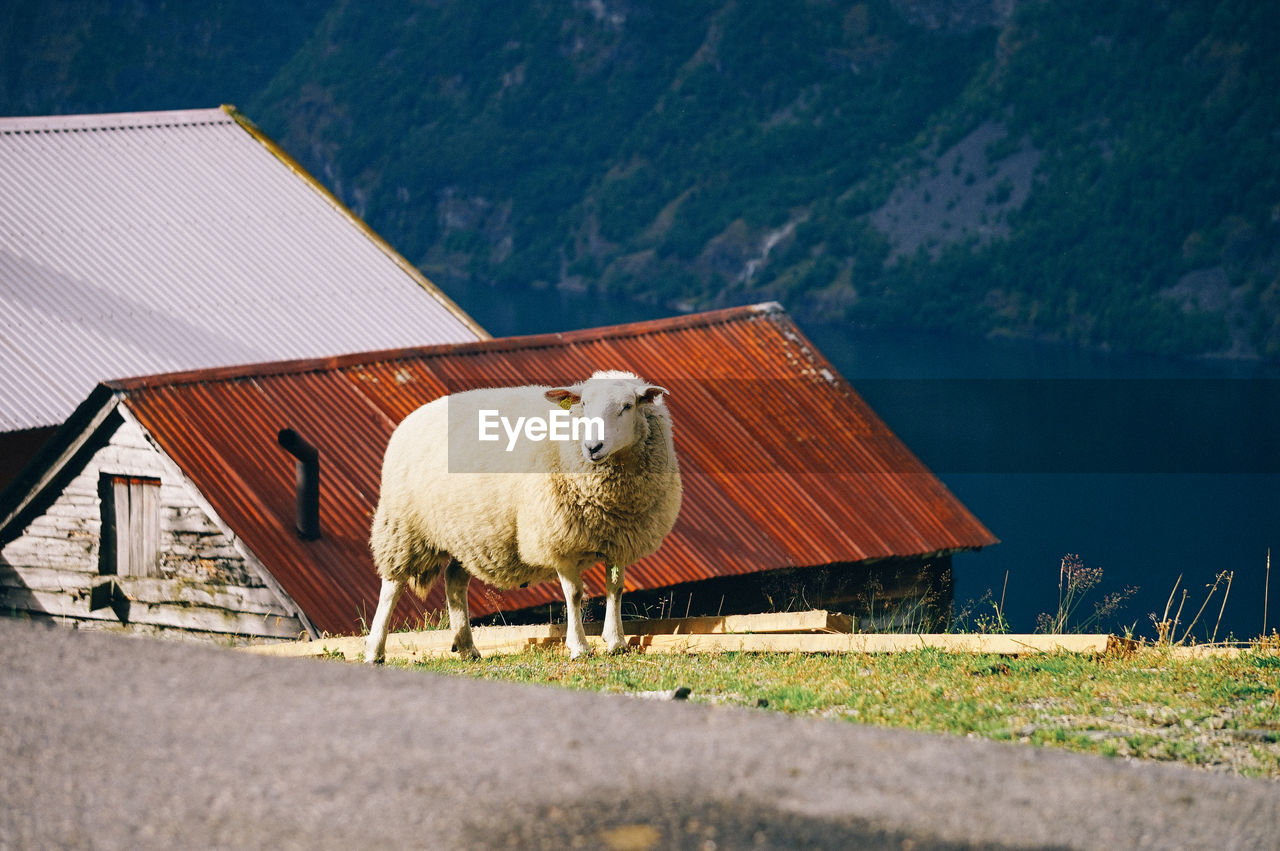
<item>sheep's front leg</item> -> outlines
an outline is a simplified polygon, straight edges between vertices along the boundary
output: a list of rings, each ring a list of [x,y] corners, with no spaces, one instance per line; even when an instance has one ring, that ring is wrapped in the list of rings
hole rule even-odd
[[[385,654],[385,644],[387,639],[390,617],[403,590],[405,583],[401,581],[383,579],[377,608],[370,628],[365,651],[365,662],[371,664],[383,662]]]
[[[619,653],[627,647],[621,619],[620,606],[623,587],[624,567],[619,565],[609,565],[606,569],[606,608],[603,633],[608,653]]]
[[[451,630],[454,634],[453,649],[464,659],[477,659],[482,658],[474,645],[470,626],[467,599],[467,590],[470,580],[470,574],[454,559],[444,569],[447,605]]]
[[[583,587],[580,573],[570,576],[561,573],[559,576],[567,607],[566,616],[566,641],[572,660],[584,655],[590,655],[592,651],[587,642],[582,620]]]

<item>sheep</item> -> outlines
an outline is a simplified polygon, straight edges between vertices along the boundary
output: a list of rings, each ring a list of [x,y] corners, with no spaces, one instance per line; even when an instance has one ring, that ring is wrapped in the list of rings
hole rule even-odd
[[[467,590],[472,575],[501,589],[559,578],[567,605],[567,646],[573,659],[591,652],[582,623],[582,573],[600,561],[606,564],[606,614],[603,635],[608,653],[625,648],[620,609],[625,568],[656,551],[675,523],[683,496],[665,387],[648,384],[629,372],[599,371],[573,387],[522,386],[464,391],[432,401],[413,412],[394,430],[384,454],[381,491],[369,542],[382,585],[365,652],[365,662],[383,660],[390,616],[407,581],[422,595],[443,574],[450,628],[461,658],[479,658],[470,633]],[[557,421],[565,433],[566,419],[578,430],[554,440]]]

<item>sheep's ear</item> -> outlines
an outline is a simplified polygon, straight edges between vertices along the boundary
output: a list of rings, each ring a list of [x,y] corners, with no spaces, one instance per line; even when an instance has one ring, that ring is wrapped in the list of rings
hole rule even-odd
[[[664,396],[669,396],[670,392],[666,388],[655,385],[650,385],[641,393],[637,397],[639,403],[644,404],[649,404],[657,402]]]
[[[574,404],[580,402],[581,398],[580,394],[576,394],[570,390],[563,388],[557,388],[546,391],[545,398],[549,401],[556,403],[562,408],[567,410]]]

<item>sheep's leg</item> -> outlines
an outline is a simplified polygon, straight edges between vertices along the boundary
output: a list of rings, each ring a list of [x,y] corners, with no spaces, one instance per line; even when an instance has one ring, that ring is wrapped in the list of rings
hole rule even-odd
[[[584,655],[590,655],[592,651],[587,641],[582,620],[583,587],[580,573],[571,576],[561,573],[559,578],[566,601],[566,641],[572,660]]]
[[[446,599],[451,630],[454,634],[453,649],[464,659],[477,659],[482,658],[474,645],[469,620],[467,592],[471,576],[455,559],[445,566],[444,571],[446,590]]]
[[[366,646],[365,663],[383,663],[390,618],[405,585],[404,581],[383,579],[377,607],[370,629]]]
[[[611,653],[620,652],[626,648],[626,643],[621,618],[620,608],[624,574],[624,567],[619,565],[607,565],[606,570],[606,608],[603,633],[607,651]]]

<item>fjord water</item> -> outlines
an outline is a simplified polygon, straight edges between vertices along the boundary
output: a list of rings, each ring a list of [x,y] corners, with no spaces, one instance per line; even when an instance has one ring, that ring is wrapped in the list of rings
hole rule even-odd
[[[885,421],[1002,542],[954,559],[957,609],[987,615],[1003,594],[1005,615],[1013,631],[1034,631],[1038,614],[1058,610],[1060,564],[1065,554],[1078,554],[1085,567],[1102,569],[1102,581],[1087,594],[1071,623],[1084,621],[1104,595],[1137,587],[1115,615],[1091,631],[1124,631],[1154,637],[1151,614],[1161,616],[1177,582],[1170,618],[1187,591],[1177,635],[1196,617],[1217,574],[1227,570],[1235,574],[1223,609],[1225,581],[1202,612],[1192,634],[1198,638],[1255,637],[1264,632],[1264,587],[1268,547],[1274,560],[1265,632],[1280,624],[1280,369],[1249,362],[1180,360],[1080,351],[1063,347],[900,332],[876,332],[799,321],[803,330]],[[670,315],[664,308],[550,290],[498,295],[492,290],[448,287],[464,308],[495,336],[568,330]]]
[[[1137,587],[1116,615],[1090,631],[1132,631],[1152,638],[1155,632],[1151,615],[1162,616],[1173,592],[1171,618],[1187,592],[1176,636],[1195,618],[1219,572],[1234,572],[1224,609],[1225,580],[1205,607],[1192,633],[1196,638],[1261,635],[1268,547],[1280,576],[1280,379],[1277,370],[1254,363],[1190,361],[1089,352],[1045,345],[1002,343],[923,334],[879,333],[815,326],[804,330],[880,415],[1002,542],[984,551],[955,557],[957,607],[990,591],[996,602],[1004,592],[1006,615],[1014,631],[1033,631],[1039,613],[1057,611],[1062,556],[1077,553],[1086,567],[1102,569],[1102,581],[1084,599],[1071,623],[1081,623],[1104,595]],[[1279,626],[1280,578],[1272,578],[1266,630]],[[976,607],[975,614],[992,614],[990,603]]]

